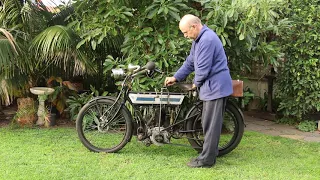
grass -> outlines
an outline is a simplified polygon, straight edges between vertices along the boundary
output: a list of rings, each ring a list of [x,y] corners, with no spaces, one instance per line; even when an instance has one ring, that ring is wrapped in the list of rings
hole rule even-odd
[[[18,129],[12,130],[8,128],[0,128],[0,179],[47,179],[51,180],[56,179],[149,179],[264,179],[319,179],[320,175],[320,143],[303,142],[279,137],[275,137],[254,132],[245,132],[243,139],[239,146],[232,152],[224,156],[217,159],[217,163],[215,167],[208,169],[192,169],[185,166],[191,157],[196,157],[197,153],[193,150],[185,147],[171,146],[155,146],[145,147],[133,137],[131,142],[123,149],[118,153],[110,154],[89,152],[78,140],[76,132],[74,128],[30,129]]]

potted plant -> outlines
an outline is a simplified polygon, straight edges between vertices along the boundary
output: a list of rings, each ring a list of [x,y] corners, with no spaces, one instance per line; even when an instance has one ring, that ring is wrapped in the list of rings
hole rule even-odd
[[[49,96],[49,100],[51,107],[51,112],[55,112],[57,116],[58,117],[63,114],[67,106],[67,102],[66,102],[69,95],[76,94],[76,91],[72,89],[64,83],[66,81],[63,81],[61,77],[57,77],[51,76],[47,81],[48,88],[49,87],[53,87],[51,88],[55,89],[54,93]]]
[[[57,124],[56,119],[57,119],[56,117],[56,113],[54,112],[52,112],[52,107],[50,106],[47,108],[46,109],[44,115],[44,122],[45,120],[44,126],[47,127],[51,127],[56,125]]]
[[[16,121],[20,126],[24,127],[25,126],[32,126],[35,122],[37,118],[37,109],[35,106],[35,102],[32,98],[28,97],[29,98],[19,98],[17,99],[18,109],[13,119],[15,123]]]

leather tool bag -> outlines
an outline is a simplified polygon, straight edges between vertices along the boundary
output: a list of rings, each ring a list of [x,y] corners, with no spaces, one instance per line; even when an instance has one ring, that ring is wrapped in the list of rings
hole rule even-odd
[[[243,81],[239,80],[232,80],[233,90],[233,94],[230,95],[233,97],[243,97]]]

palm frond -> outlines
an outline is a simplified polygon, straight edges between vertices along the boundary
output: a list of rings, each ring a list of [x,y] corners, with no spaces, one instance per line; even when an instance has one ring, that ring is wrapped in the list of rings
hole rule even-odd
[[[0,100],[1,104],[8,105],[13,101],[14,97],[21,97],[22,95],[23,94],[28,91],[29,88],[28,83],[28,76],[25,74],[21,73],[16,69],[14,70],[17,72],[13,73],[16,75],[13,77],[9,77],[4,74],[6,73],[0,72]]]
[[[92,71],[94,66],[86,57],[86,56],[83,52],[76,48],[76,46],[80,39],[72,30],[67,27],[59,25],[55,25],[57,26],[52,26],[48,28],[41,33],[37,36],[35,38],[32,43],[31,48],[35,53],[36,51],[36,56],[40,61],[44,61],[50,64],[51,63],[58,65],[64,64],[66,70],[68,62],[73,61],[74,63],[74,69],[76,70],[75,74],[82,74],[88,71]]]
[[[22,21],[21,18],[20,13],[22,5],[21,4],[18,0],[4,0],[3,3],[0,13],[1,14],[0,19],[0,23],[1,23],[3,27],[8,27],[8,25],[17,24],[21,22]]]
[[[10,32],[5,29],[1,28],[0,29],[0,33],[3,35],[1,39],[2,40],[4,35],[5,38],[11,46],[15,53],[18,54],[17,47],[16,49],[16,44],[15,40]]]
[[[14,62],[15,58],[19,55],[18,51],[18,47],[11,33],[5,29],[1,28],[0,29],[0,65],[1,63],[0,69],[1,73],[5,73],[6,76],[10,76],[11,70],[13,70],[14,66]]]
[[[0,91],[1,99],[0,99],[1,101],[0,106],[1,104],[8,105],[9,105],[12,100],[13,96],[12,89],[8,83],[5,79],[0,80],[1,80],[0,83]]]

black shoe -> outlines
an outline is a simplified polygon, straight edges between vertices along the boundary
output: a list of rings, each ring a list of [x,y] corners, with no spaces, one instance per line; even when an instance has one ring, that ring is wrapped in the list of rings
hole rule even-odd
[[[187,167],[188,166],[192,168],[209,168],[213,166],[215,164],[209,165],[211,164],[206,164],[201,161],[197,159],[192,159],[191,161],[187,163]]]

